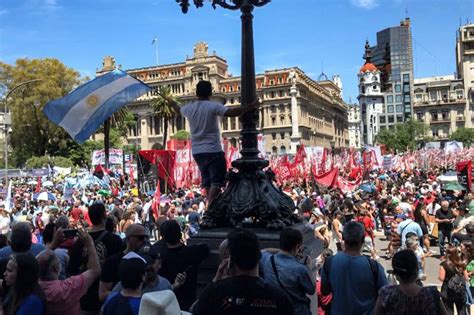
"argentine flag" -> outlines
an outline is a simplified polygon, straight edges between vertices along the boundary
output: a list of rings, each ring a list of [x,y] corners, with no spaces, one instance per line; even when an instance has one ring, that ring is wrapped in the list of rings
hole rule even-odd
[[[128,75],[122,70],[116,69],[106,74],[98,77],[77,88],[65,97],[48,102],[43,110],[44,114],[54,123],[64,128],[75,141],[81,143],[88,139],[100,126],[101,124],[120,108],[144,94],[150,91],[150,87],[138,80]]]

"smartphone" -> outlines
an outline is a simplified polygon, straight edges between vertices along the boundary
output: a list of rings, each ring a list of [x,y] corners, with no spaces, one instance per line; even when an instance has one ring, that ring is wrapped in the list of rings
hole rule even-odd
[[[78,231],[74,229],[67,229],[69,230],[64,230],[63,233],[64,237],[67,238],[73,238],[77,236]]]

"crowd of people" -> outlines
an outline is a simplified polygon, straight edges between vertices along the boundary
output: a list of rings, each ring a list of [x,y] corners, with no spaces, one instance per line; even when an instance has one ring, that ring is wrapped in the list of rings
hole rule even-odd
[[[281,188],[293,201],[305,229],[311,229],[322,244],[322,253],[309,257],[301,228],[290,227],[280,231],[279,248],[260,248],[258,236],[250,229],[237,229],[229,233],[219,249],[221,260],[212,283],[203,289],[198,286],[199,265],[210,255],[208,244],[188,245],[188,239],[198,233],[200,220],[207,206],[206,198],[196,189],[179,189],[162,197],[160,206],[154,211],[153,198],[125,187],[118,196],[103,195],[99,186],[76,192],[67,201],[61,190],[49,188],[50,200],[35,200],[33,186],[27,184],[27,179],[14,179],[12,187],[13,207],[7,212],[6,200],[0,200],[0,276],[2,280],[1,305],[3,314],[138,314],[142,296],[148,293],[170,290],[174,293],[181,309],[196,314],[452,314],[468,314],[474,289],[474,196],[473,192],[445,190],[437,178],[444,170],[436,169],[427,172],[415,169],[411,172],[389,171],[373,171],[359,189],[347,194],[311,185],[304,187],[285,182]],[[426,261],[429,257],[439,259],[439,286],[423,286],[427,278]],[[377,249],[376,243],[382,238],[388,243],[386,250]],[[381,259],[391,260],[391,268],[382,268]]]

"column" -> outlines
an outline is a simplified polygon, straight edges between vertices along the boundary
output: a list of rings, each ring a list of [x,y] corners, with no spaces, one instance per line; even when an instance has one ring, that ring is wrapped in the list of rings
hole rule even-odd
[[[290,136],[291,142],[290,153],[295,154],[296,154],[297,150],[297,146],[300,144],[301,136],[299,132],[299,113],[298,108],[297,93],[296,82],[293,82],[293,84],[290,89],[291,103],[292,130],[291,138]]]
[[[148,131],[148,127],[147,118],[145,117],[143,118],[141,118],[139,123],[141,124],[140,141],[141,149],[143,150],[150,149],[151,147],[149,142]]]

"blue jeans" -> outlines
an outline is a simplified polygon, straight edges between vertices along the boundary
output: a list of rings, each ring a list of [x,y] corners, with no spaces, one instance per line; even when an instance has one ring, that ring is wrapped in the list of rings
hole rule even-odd
[[[451,239],[451,230],[439,230],[438,233],[438,238],[440,253],[441,256],[445,256],[445,252],[446,252],[444,245],[445,247],[445,238],[447,238],[448,242],[449,243]]]

